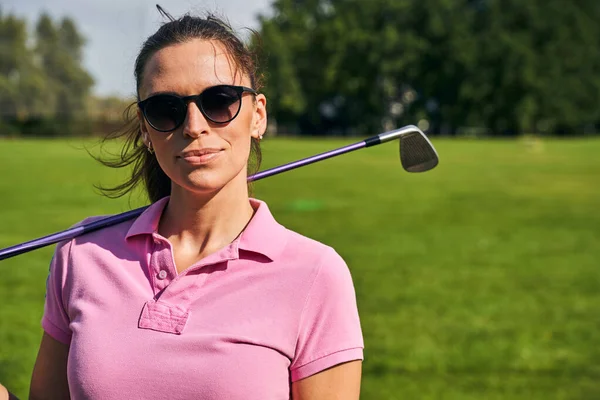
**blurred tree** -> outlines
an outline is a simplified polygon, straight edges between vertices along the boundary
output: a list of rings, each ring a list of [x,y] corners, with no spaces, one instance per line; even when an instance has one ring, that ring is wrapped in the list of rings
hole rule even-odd
[[[584,124],[600,120],[598,97],[600,90],[600,27],[600,2],[589,0],[566,2],[559,0],[460,0],[276,0],[273,4],[273,16],[261,18],[262,47],[260,51],[268,71],[266,92],[270,97],[270,112],[281,126],[298,126],[302,132],[370,133],[425,119],[434,130],[454,131],[463,126],[487,127],[496,133],[573,130]]]
[[[43,71],[43,89],[40,93],[46,100],[45,108],[44,112],[36,113],[37,116],[52,117],[56,117],[57,106],[59,95],[60,85],[55,76],[60,69],[60,64],[57,60],[58,44],[58,35],[54,24],[49,15],[44,13],[40,17],[37,22],[35,29],[33,50],[35,63]]]
[[[94,82],[92,78],[82,65],[82,52],[85,40],[77,30],[73,21],[69,18],[64,18],[61,22],[58,32],[58,40],[62,67],[58,72],[57,76],[58,80],[62,86],[64,95],[59,98],[59,113],[66,116],[70,119],[84,116],[86,112],[86,100],[89,95]]]
[[[125,98],[114,96],[107,96],[103,97],[97,96],[88,96],[86,107],[88,110],[88,114],[90,118],[94,119],[110,121],[119,121],[123,120],[125,111],[127,108],[136,102],[136,98]],[[135,107],[133,111],[137,111]]]
[[[284,1],[277,5],[280,9],[273,19],[261,18],[261,30],[260,41],[253,41],[254,47],[258,49],[259,58],[264,70],[269,71],[264,80],[268,83],[264,90],[269,99],[277,99],[268,105],[272,113],[276,116],[280,131],[286,124],[295,125],[296,120],[306,111],[306,104],[304,96],[305,92],[300,86],[299,67],[296,62],[301,54],[305,53],[307,44],[301,34],[304,28],[293,26],[299,22],[295,18],[294,11],[290,1]]]
[[[57,27],[47,14],[42,14],[37,22],[35,32],[35,51],[38,63],[43,69],[46,76],[45,91],[52,99],[48,104],[48,108],[52,109],[53,118],[57,120],[66,133],[83,133],[75,131],[82,126],[81,121],[85,120],[87,99],[94,81],[82,65],[82,52],[85,40],[77,30],[75,23],[69,18],[64,18]]]
[[[560,0],[533,0],[526,2],[514,0],[481,1],[473,29],[479,43],[476,55],[476,69],[465,83],[471,102],[466,104],[466,108],[478,110],[475,120],[480,124],[485,124],[496,131],[520,132],[529,131],[554,132],[564,130],[572,131],[587,123],[592,123],[600,118],[600,110],[597,106],[600,87],[600,29],[597,22],[600,17],[600,3],[592,0],[584,0],[565,3]]]
[[[1,134],[18,134],[23,121],[33,117],[49,113],[48,106],[51,102],[46,89],[46,77],[42,70],[35,62],[33,51],[28,45],[28,34],[25,20],[11,15],[5,15],[0,11],[0,114]]]
[[[93,82],[89,74],[82,66],[84,48],[86,41],[79,32],[73,20],[65,17],[56,24],[48,14],[41,14],[31,37],[25,20],[10,14],[5,15],[0,7],[0,135],[15,135],[19,134],[40,135],[91,134],[93,128],[103,130],[113,129],[121,120],[122,112],[131,101],[114,97],[101,98],[91,96],[90,90]],[[96,124],[89,120],[97,120]]]
[[[16,116],[20,111],[19,88],[22,77],[21,73],[25,65],[29,62],[28,57],[29,56],[26,43],[27,39],[26,23],[12,15],[8,15],[4,16],[0,9],[0,113],[4,116]]]
[[[266,93],[271,96],[272,111],[279,125],[298,125],[302,131],[314,133],[337,132],[343,134],[359,131],[379,130],[391,98],[396,95],[396,76],[407,62],[398,52],[404,51],[404,47],[412,45],[409,32],[404,42],[399,41],[400,32],[393,25],[406,18],[401,15],[407,1],[389,1],[375,0],[368,2],[357,0],[278,0],[273,3],[274,13],[272,18],[261,18],[263,44],[261,48],[268,72]]]

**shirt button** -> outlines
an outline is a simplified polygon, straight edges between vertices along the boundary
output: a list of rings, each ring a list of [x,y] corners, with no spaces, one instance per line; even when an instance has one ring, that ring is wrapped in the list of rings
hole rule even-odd
[[[163,270],[161,270],[158,275],[158,278],[162,280],[166,278],[167,276],[167,271]]]

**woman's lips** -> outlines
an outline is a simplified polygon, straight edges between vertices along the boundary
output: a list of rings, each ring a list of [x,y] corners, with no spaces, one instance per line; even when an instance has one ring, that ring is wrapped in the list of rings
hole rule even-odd
[[[182,153],[177,157],[182,159],[186,162],[193,165],[199,165],[206,164],[214,160],[220,156],[223,150],[214,148],[205,148],[207,149],[191,150]]]

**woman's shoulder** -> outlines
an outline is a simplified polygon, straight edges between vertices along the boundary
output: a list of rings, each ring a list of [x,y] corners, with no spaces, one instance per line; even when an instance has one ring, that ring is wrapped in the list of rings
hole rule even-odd
[[[103,214],[105,215],[101,215],[89,216],[80,221],[79,221],[72,225],[69,229],[83,226],[88,225],[95,222],[112,216],[111,214]]]
[[[92,228],[89,226],[112,216],[111,214],[99,215],[89,216],[77,222],[67,229],[84,228],[83,230],[75,234],[76,236],[59,242],[57,246],[58,249],[76,246],[83,243],[100,242],[108,240],[113,241],[117,238],[125,238],[129,229],[135,220],[136,219],[127,220],[119,223],[88,230]]]
[[[52,257],[50,270],[63,275],[67,270],[74,271],[75,265],[89,265],[88,261],[92,260],[97,263],[100,260],[106,260],[114,258],[113,255],[122,253],[125,249],[123,245],[129,230],[135,219],[133,219],[87,232],[85,230],[81,231],[71,238],[57,243]],[[111,215],[97,215],[90,216],[72,225],[69,229],[84,227],[99,221]]]
[[[284,226],[288,244],[296,248],[305,250],[317,253],[327,253],[334,250],[331,246],[323,241],[318,240],[293,230]]]
[[[334,247],[327,243],[310,237],[285,227],[287,239],[282,255],[285,259],[298,259],[303,261],[301,262],[317,266],[326,265],[333,266],[337,265],[346,268],[346,264],[344,260]]]
[[[337,258],[341,260],[341,258],[331,245],[324,241],[318,240],[307,235],[289,228],[276,219],[271,212],[266,202],[256,199],[250,199],[257,212],[245,231],[246,237],[251,245],[266,251],[267,255],[273,256],[286,264],[307,264],[312,265],[320,263],[325,259],[331,260]]]

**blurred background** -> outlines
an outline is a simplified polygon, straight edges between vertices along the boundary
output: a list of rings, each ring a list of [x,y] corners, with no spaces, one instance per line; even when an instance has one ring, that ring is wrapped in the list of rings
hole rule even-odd
[[[408,124],[418,125],[432,140],[440,155],[440,166],[425,174],[407,174],[399,167],[397,145],[378,146],[254,183],[254,195],[268,202],[277,219],[286,226],[335,247],[349,264],[355,284],[366,346],[361,399],[600,399],[600,137],[600,3],[596,0],[257,0],[190,1],[170,0],[160,4],[172,14],[213,12],[225,18],[258,53],[269,107],[269,132],[263,144],[264,169]],[[87,154],[101,154],[100,138],[121,126],[124,108],[135,100],[133,64],[143,40],[164,22],[151,1],[0,0],[0,248],[64,229],[87,216],[121,212],[148,202],[142,194],[114,200],[102,197],[94,186],[118,183],[127,173],[105,169]],[[25,398],[40,336],[46,277],[53,247],[0,262],[0,382]],[[107,147],[118,152],[118,142]]]

